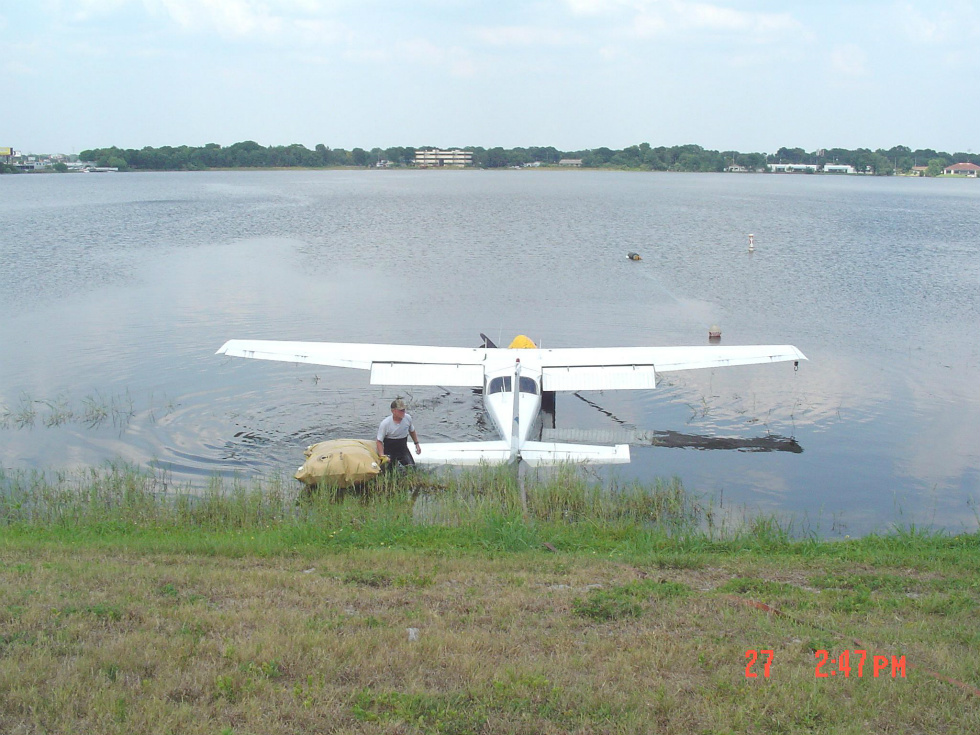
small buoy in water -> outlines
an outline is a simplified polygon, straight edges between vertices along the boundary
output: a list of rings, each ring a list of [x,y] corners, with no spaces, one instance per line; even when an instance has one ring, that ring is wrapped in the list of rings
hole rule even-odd
[[[708,335],[709,337],[709,342],[716,342],[720,341],[721,337],[721,328],[717,325],[712,325],[709,329]]]
[[[749,239],[749,246],[748,248],[749,252],[754,252],[755,247],[754,246],[754,234],[750,234],[748,235]]]
[[[630,251],[627,255],[628,259],[635,261],[638,261],[642,259],[640,255],[638,253]]]

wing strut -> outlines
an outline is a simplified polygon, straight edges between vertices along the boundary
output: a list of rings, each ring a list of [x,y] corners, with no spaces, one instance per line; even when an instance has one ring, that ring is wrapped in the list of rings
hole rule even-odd
[[[512,386],[513,392],[513,418],[511,440],[511,453],[510,455],[512,460],[518,457],[520,445],[520,431],[519,422],[520,412],[519,408],[520,404],[520,373],[521,369],[520,360],[518,357],[515,364],[515,368]]]

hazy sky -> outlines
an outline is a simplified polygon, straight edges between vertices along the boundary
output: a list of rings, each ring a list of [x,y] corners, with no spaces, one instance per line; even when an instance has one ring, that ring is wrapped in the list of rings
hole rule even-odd
[[[696,143],[710,149],[772,152],[779,147],[927,147],[951,152],[980,150],[980,0],[492,0],[0,0],[0,145],[28,152],[73,152],[92,147],[227,144],[250,139],[264,145],[323,143],[331,147],[554,145],[560,149]]]

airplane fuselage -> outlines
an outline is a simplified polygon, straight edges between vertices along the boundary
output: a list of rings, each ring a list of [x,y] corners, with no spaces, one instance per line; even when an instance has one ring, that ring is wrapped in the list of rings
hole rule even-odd
[[[512,444],[513,453],[516,458],[519,447],[528,439],[541,408],[541,370],[515,360],[512,364],[486,373],[484,388],[484,406],[502,439]]]

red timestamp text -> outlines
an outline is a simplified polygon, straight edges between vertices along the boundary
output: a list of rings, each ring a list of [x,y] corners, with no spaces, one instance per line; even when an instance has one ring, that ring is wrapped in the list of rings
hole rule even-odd
[[[906,672],[906,663],[905,656],[891,656],[877,655],[869,656],[865,649],[845,650],[835,658],[831,656],[827,650],[820,649],[814,652],[817,662],[815,669],[815,678],[825,678],[840,675],[848,679],[852,674],[858,678],[863,677],[866,671],[876,678],[890,673],[891,678],[905,678]]]
[[[745,656],[748,661],[746,665],[745,672],[746,678],[758,678],[758,673],[753,669],[759,660],[760,654],[766,657],[762,665],[763,677],[770,678],[771,665],[775,651],[771,649],[763,649],[759,650],[751,649],[745,652]]]

